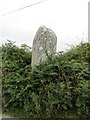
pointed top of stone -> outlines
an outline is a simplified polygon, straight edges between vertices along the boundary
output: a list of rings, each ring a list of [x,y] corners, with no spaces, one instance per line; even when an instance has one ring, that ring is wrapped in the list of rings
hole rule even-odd
[[[40,26],[39,29],[43,29],[41,30],[45,31],[47,30],[47,27],[43,25],[44,26]]]

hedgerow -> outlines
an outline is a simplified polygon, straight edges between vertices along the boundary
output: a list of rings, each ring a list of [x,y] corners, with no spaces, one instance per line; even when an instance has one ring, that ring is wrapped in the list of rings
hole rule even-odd
[[[89,85],[90,81],[90,72],[89,68],[90,62],[90,44],[88,43],[84,43],[72,48],[68,52],[58,53],[54,56],[48,56],[47,60],[38,65],[32,70],[31,65],[31,59],[32,53],[30,48],[26,45],[25,44],[20,47],[18,47],[12,43],[10,40],[9,42],[2,46],[2,62],[3,64],[2,69],[3,73],[2,82],[3,90],[2,88],[3,102],[3,112],[8,112],[12,115],[18,117],[31,117],[36,118],[40,117],[47,118],[51,117],[53,118],[57,118],[64,117],[62,118],[75,117],[85,117],[85,118],[89,116],[89,105],[90,105],[89,101],[90,99],[88,95],[90,94],[90,89]]]

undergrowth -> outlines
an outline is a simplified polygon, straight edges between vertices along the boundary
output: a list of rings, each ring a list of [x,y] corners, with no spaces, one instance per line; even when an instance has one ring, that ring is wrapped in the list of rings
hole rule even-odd
[[[2,96],[3,108],[3,112],[8,112],[13,116],[18,117],[22,117],[43,118],[75,118],[81,118],[79,117],[85,118],[89,117],[90,107],[89,109],[90,101],[89,103],[90,97],[90,85],[89,87],[90,79],[90,68],[89,70],[90,62],[90,44],[88,43],[82,43],[79,45],[70,49],[69,51],[61,53],[56,53],[56,55],[54,56],[48,56],[47,60],[38,65],[32,70],[31,65],[31,58],[32,54],[31,50],[28,46],[24,44],[20,47],[17,47],[13,42],[9,41],[9,42],[3,45],[2,46],[2,70],[3,74],[2,79]]]

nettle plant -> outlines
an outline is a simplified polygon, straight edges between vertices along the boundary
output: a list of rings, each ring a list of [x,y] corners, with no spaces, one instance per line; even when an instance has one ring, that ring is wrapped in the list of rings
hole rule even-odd
[[[57,53],[54,57],[49,55],[47,60],[38,65],[32,70],[31,65],[31,57],[32,55],[31,48],[24,44],[20,47],[18,47],[12,43],[10,40],[9,42],[2,46],[2,64],[3,62],[2,71],[3,71],[2,82],[3,87],[2,91],[3,101],[3,109],[4,113],[5,111],[9,112],[16,117],[31,117],[35,118],[40,117],[48,118],[50,117],[54,118],[67,117],[85,117],[89,116],[89,104],[90,106],[88,94],[90,94],[90,89],[89,85],[90,79],[90,71],[88,66],[90,65],[90,45],[89,43],[81,44],[77,46],[66,52],[61,53]]]

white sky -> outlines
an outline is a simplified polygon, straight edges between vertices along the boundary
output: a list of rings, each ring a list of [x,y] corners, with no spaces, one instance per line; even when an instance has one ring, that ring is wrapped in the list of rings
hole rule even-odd
[[[30,46],[32,46],[33,39],[35,35],[36,32],[41,25],[45,25],[47,27],[51,29],[56,33],[57,37],[57,51],[59,51],[64,50],[68,48],[68,45],[74,45],[78,44],[82,41],[87,42],[88,26],[88,0],[47,0],[42,3],[36,5],[22,10],[5,16],[3,17],[0,16],[0,44],[5,43],[6,40],[8,39],[14,41],[16,41],[16,45],[26,44]],[[41,0],[0,0],[0,15],[4,14],[11,11],[18,9],[23,7],[37,2]],[[82,39],[83,37],[83,41]]]

